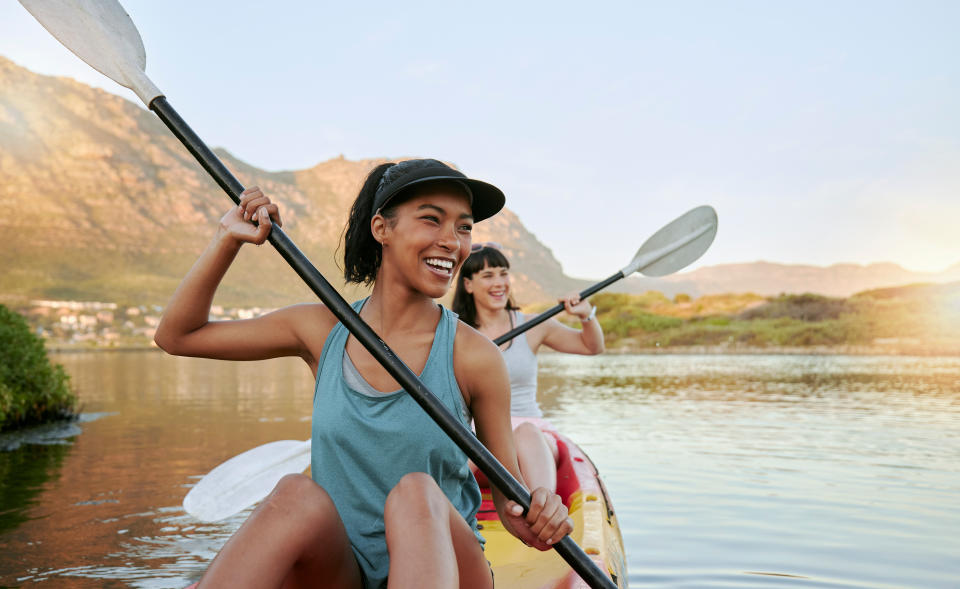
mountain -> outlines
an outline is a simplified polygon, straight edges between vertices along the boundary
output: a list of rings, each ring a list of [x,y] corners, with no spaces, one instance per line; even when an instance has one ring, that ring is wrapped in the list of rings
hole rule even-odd
[[[623,291],[633,293],[641,293],[650,290],[658,290],[670,296],[681,293],[697,296],[712,294],[750,292],[762,295],[775,295],[783,293],[801,293],[808,292],[837,297],[847,297],[864,290],[918,283],[940,283],[960,280],[960,262],[939,273],[914,272],[892,263],[877,263],[864,265],[844,263],[825,266],[782,264],[761,261],[751,263],[725,264],[705,267],[659,279],[633,278],[624,281]]]
[[[636,294],[655,289],[669,296],[684,293],[694,297],[710,294],[749,292],[769,296],[785,293],[813,293],[836,297],[846,297],[865,290],[910,284],[933,282],[948,282],[960,280],[960,262],[941,272],[914,272],[892,263],[862,264],[834,264],[830,266],[814,266],[799,264],[778,264],[771,262],[754,262],[741,264],[721,264],[659,278],[634,277],[623,281],[621,291]]]
[[[0,252],[5,266],[0,274],[0,298],[96,300],[140,304],[163,304],[213,235],[217,221],[230,204],[225,196],[154,114],[122,98],[68,79],[37,75],[0,56]],[[244,185],[258,184],[282,205],[285,231],[333,284],[349,298],[359,296],[360,288],[344,288],[335,254],[348,209],[366,174],[385,159],[353,161],[338,157],[304,170],[270,172],[241,161],[222,149],[217,152]],[[844,297],[862,290],[921,282],[960,281],[960,263],[941,273],[914,273],[892,264],[809,266],[760,262],[712,266],[660,279],[633,277],[611,286],[611,291],[640,293],[656,289],[670,296],[752,292],[763,295],[808,292]],[[551,251],[532,234],[512,211],[508,210],[476,226],[474,239],[503,243],[513,266],[515,298],[522,304],[548,300],[569,291],[585,288],[590,282],[566,276]],[[226,277],[216,299],[219,304],[269,307],[316,298],[271,248],[246,247]]]
[[[0,216],[0,251],[6,264],[0,279],[0,294],[9,297],[120,301],[163,304],[206,244],[230,201],[155,116],[127,100],[69,79],[37,75],[0,56],[0,178],[0,201],[6,214]],[[244,185],[258,184],[282,206],[284,229],[336,288],[344,285],[334,258],[349,207],[367,173],[385,159],[354,161],[337,158],[300,171],[269,172],[240,161],[221,149],[217,153]],[[522,301],[535,301],[569,289],[573,281],[565,276],[552,253],[529,232],[512,211],[508,210],[476,226],[475,240],[503,243],[515,267],[517,296]],[[247,247],[228,274],[217,297],[219,303],[272,306],[315,298],[272,249]],[[346,296],[357,296],[359,288],[347,288]]]

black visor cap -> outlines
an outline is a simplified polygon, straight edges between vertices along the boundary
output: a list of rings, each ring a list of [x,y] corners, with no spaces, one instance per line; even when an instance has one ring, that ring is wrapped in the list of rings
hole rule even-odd
[[[488,218],[500,211],[506,201],[502,191],[489,183],[469,178],[461,172],[437,160],[431,159],[416,159],[400,162],[386,170],[376,191],[372,211],[374,215],[394,197],[411,186],[436,181],[453,181],[466,186],[471,194],[471,206],[474,223]]]

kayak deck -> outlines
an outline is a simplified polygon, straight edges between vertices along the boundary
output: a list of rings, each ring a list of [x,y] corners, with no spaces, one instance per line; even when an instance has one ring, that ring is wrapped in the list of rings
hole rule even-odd
[[[555,430],[545,421],[532,419],[546,434],[556,438],[558,452],[557,491],[567,508],[575,527],[570,536],[611,580],[621,589],[627,588],[625,551],[617,519],[608,495],[596,468],[589,458],[576,444]],[[495,509],[489,487],[483,474],[475,473],[480,483],[483,501],[477,515],[480,531],[486,540],[485,555],[492,565],[496,587],[515,589],[589,589],[587,585],[554,550],[540,551],[526,546],[504,528]],[[196,583],[186,589],[196,589]]]
[[[586,454],[573,442],[548,426],[539,424],[543,432],[556,438],[558,450],[557,492],[567,507],[575,528],[570,536],[598,566],[601,570],[606,572],[617,586],[623,588],[627,586],[625,553],[622,538],[614,510],[595,466]],[[542,552],[526,546],[507,531],[499,520],[483,475],[477,477],[483,496],[483,502],[477,516],[481,534],[486,538],[485,556],[492,564],[497,586],[518,589],[583,589],[589,587],[554,550]]]

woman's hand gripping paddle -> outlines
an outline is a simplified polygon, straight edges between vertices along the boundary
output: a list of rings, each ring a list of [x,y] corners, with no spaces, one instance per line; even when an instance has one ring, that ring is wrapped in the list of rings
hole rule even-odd
[[[693,209],[664,226],[644,242],[629,264],[613,275],[581,292],[580,299],[585,299],[619,280],[636,272],[653,277],[664,276],[675,272],[685,267],[702,256],[712,243],[717,231],[717,215],[712,207],[704,205]],[[498,346],[561,312],[564,308],[563,304],[558,304],[493,340]]]
[[[27,10],[55,37],[85,62],[118,83],[133,90],[149,109],[153,110],[235,203],[239,204],[243,186],[184,121],[145,74],[145,52],[138,30],[117,0],[20,0]],[[299,250],[280,228],[274,225],[268,240],[345,327],[413,398],[506,497],[522,506],[525,511],[530,508],[530,494],[466,428],[462,426],[443,404],[370,328]],[[554,546],[556,550],[593,589],[616,587],[610,579],[568,535]]]

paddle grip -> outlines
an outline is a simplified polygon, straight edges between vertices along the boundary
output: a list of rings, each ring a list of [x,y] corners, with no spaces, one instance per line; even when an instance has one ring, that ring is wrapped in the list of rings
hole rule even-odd
[[[399,383],[505,496],[521,505],[526,513],[530,506],[530,494],[496,459],[449,411],[441,402],[359,316],[277,225],[273,225],[268,240],[329,309],[388,372]],[[150,102],[150,107],[234,202],[239,203],[243,186],[177,113],[162,95]],[[616,589],[615,585],[568,535],[553,547],[593,589]]]
[[[511,330],[495,339],[494,343],[499,346],[507,342],[522,333],[536,326],[564,310],[564,304],[558,304],[533,318],[517,326]],[[591,286],[579,293],[580,299],[583,300],[589,297],[624,277],[623,271],[619,271],[604,280]]]

